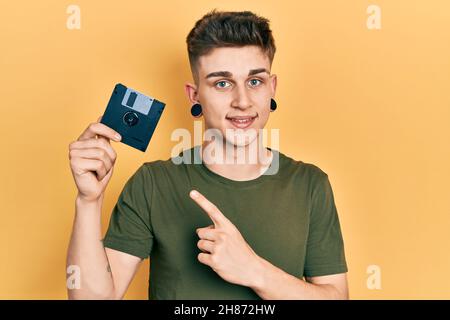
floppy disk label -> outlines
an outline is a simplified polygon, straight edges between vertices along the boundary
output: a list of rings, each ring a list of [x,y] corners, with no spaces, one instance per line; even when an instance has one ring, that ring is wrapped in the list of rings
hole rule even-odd
[[[124,106],[141,113],[145,115],[148,115],[154,100],[154,99],[138,92],[129,88],[127,88],[121,104]]]

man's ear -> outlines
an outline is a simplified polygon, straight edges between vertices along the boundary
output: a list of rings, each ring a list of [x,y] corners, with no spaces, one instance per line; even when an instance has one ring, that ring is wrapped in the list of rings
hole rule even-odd
[[[276,74],[272,74],[270,77],[271,82],[272,96],[273,97],[275,96],[277,84],[277,76]]]
[[[188,82],[186,83],[185,84],[185,91],[187,96],[189,100],[192,104],[198,103],[198,99],[197,86],[194,84]]]

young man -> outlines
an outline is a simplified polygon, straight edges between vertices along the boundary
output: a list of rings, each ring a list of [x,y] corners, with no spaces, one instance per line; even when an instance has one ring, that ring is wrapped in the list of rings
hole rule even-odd
[[[206,130],[213,129],[223,138],[204,142],[181,153],[175,158],[144,163],[126,183],[113,210],[108,230],[102,242],[100,219],[104,191],[113,171],[116,155],[109,142],[116,139],[114,131],[100,123],[92,123],[70,147],[70,163],[78,191],[74,225],[66,264],[80,267],[81,289],[68,289],[69,299],[111,299],[123,297],[141,261],[150,256],[149,299],[348,299],[344,245],[332,191],[327,174],[314,165],[292,159],[277,150],[263,147],[259,140],[259,129],[264,128],[271,111],[275,110],[276,75],[270,73],[276,47],[267,20],[250,12],[222,12],[212,11],[197,22],[187,38],[189,58],[195,84],[187,83],[185,89],[192,106],[191,113],[197,117],[203,117]],[[211,161],[211,154],[205,151],[211,146],[225,154],[226,160],[235,160],[240,151],[247,156],[256,156],[257,161],[238,163],[234,161]],[[179,160],[191,158],[191,163]]]

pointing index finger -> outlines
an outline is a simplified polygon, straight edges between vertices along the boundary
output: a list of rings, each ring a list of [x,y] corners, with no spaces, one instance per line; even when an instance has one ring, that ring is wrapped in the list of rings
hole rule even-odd
[[[207,199],[202,194],[195,190],[192,190],[189,195],[208,215],[213,222],[215,226],[215,227],[220,226],[226,223],[228,220],[218,208],[211,202]]]

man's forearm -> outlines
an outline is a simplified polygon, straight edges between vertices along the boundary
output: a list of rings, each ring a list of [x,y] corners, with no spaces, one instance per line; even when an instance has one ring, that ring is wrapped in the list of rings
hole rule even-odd
[[[77,197],[76,200],[76,210],[72,233],[69,245],[67,257],[67,267],[72,266],[76,266],[79,271],[80,288],[68,288],[68,295],[69,299],[103,299],[114,298],[114,285],[111,271],[109,267],[108,259],[102,242],[101,221],[101,212],[102,200],[97,202],[86,202]]]
[[[310,283],[289,274],[260,257],[257,273],[255,271],[255,278],[250,288],[254,290],[262,299],[280,300],[282,299],[297,300],[306,299],[304,300],[327,299],[347,299],[346,295],[338,291],[333,285],[323,284],[319,285]]]

